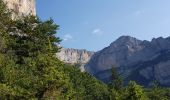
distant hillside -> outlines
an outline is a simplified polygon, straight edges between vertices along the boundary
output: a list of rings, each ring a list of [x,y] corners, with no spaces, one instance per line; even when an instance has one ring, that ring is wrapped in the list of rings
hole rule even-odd
[[[84,71],[84,65],[89,61],[91,57],[94,53],[94,52],[89,51],[82,49],[83,50],[75,49],[70,49],[62,48],[60,52],[56,54],[59,59],[66,63],[71,64],[75,64],[79,66],[80,66],[81,71]]]
[[[92,57],[90,61],[86,64],[85,69],[88,72],[100,80],[107,82],[111,81],[111,70],[114,66],[115,67],[119,70],[118,71],[122,76],[126,82],[130,80],[134,80],[138,82],[143,85],[148,86],[155,80],[162,85],[166,86],[170,86],[170,37],[164,38],[161,37],[152,39],[152,41],[145,41],[147,40],[142,41],[130,36],[122,36],[119,38],[109,46],[100,51],[96,52]]]

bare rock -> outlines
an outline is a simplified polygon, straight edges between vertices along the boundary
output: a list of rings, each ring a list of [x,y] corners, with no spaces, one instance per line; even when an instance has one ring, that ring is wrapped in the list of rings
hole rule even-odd
[[[86,50],[81,49],[83,50],[73,49],[68,49],[62,48],[60,52],[56,54],[59,59],[64,62],[70,64],[79,64],[80,69],[83,71],[84,71],[84,65],[89,61],[91,57],[94,53],[95,52],[91,52]]]
[[[8,8],[14,12],[13,17],[20,16],[32,15],[36,15],[36,11],[35,2],[37,1],[33,0],[3,0],[7,5]]]
[[[161,37],[152,39],[152,41],[145,41],[147,40],[142,41],[130,36],[123,36],[119,38],[114,42],[112,43],[107,47],[102,50],[95,53],[90,60],[85,66],[85,70],[97,78],[105,82],[112,81],[108,78],[111,77],[111,71],[110,71],[113,67],[117,68],[119,73],[123,76],[124,76],[125,80],[133,80],[138,81],[145,85],[150,83],[152,81],[157,80],[160,84],[165,85],[166,85],[170,84],[170,52],[169,54],[170,48],[170,37],[164,38]],[[145,81],[147,82],[141,82],[143,81],[141,80]]]

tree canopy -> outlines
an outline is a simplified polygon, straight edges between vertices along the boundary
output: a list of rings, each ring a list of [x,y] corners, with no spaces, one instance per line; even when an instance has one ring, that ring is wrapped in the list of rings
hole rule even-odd
[[[128,86],[123,86],[121,79],[117,74],[116,70],[113,70],[113,82],[111,86],[102,82],[85,72],[82,72],[77,68],[71,65],[65,64],[55,57],[55,53],[61,49],[57,45],[61,40],[57,36],[57,31],[60,27],[54,23],[52,19],[47,20],[43,21],[39,18],[35,16],[26,16],[19,19],[12,20],[11,13],[6,7],[2,0],[0,0],[0,62],[0,99],[3,100],[66,100],[170,100],[170,89],[168,88],[154,87],[150,89],[146,89],[139,85],[135,82],[130,82]]]

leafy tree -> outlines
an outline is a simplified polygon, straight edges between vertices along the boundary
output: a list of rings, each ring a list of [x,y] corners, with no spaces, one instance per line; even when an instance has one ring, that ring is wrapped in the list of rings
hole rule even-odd
[[[146,89],[147,96],[148,96],[150,100],[170,100],[170,89],[166,88],[163,88],[157,85],[154,85],[152,88],[148,89]]]
[[[68,73],[68,75],[70,78],[70,83],[72,83],[72,86],[74,93],[73,93],[71,98],[69,99],[78,100],[108,100],[109,98],[109,92],[107,86],[103,83],[99,81],[92,76],[85,72],[82,72],[77,68],[73,66],[67,65],[65,65],[65,73]]]
[[[27,16],[20,19],[12,20],[11,17],[11,13],[6,7],[2,0],[0,0],[0,63],[0,100],[29,100],[27,99],[35,100],[39,99],[46,100],[52,99],[61,100],[149,100],[170,100],[170,88],[163,88],[156,86],[150,89],[145,89],[138,85],[134,82],[129,82],[129,86],[123,87],[122,80],[115,69],[112,70],[112,83],[108,86],[96,79],[92,76],[85,72],[81,72],[80,70],[73,66],[64,64],[55,57],[55,53],[59,51],[60,48],[57,47],[56,44],[60,43],[60,39],[56,35],[59,26],[55,24],[52,19],[45,21],[40,20],[38,17],[32,16]]]
[[[147,100],[148,99],[145,94],[142,87],[141,86],[136,84],[136,82],[132,81],[130,81],[128,87],[127,86],[124,100]]]
[[[55,36],[56,32],[59,26],[53,23],[53,20],[41,21],[38,17],[32,16],[27,16],[20,19],[12,20],[10,16],[11,16],[2,0],[0,0],[0,11],[1,13],[0,18],[3,20],[0,20],[0,25],[3,27],[0,27],[1,48],[0,51],[0,78],[1,76],[0,83],[0,98],[19,99],[33,99],[37,98],[41,99],[48,98],[67,98],[69,89],[69,77],[64,73],[63,68],[63,64],[55,57],[55,53],[60,49],[55,45],[60,42],[60,39]]]

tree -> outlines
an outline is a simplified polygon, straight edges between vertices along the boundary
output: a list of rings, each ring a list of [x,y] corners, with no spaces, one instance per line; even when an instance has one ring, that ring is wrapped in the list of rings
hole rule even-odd
[[[170,98],[170,89],[161,87],[158,85],[156,84],[158,83],[154,84],[152,88],[148,89],[146,89],[147,96],[151,99],[149,100],[169,100]]]
[[[115,67],[113,67],[112,70],[112,81],[109,85],[109,88],[113,88],[117,91],[121,90],[123,86],[123,82],[122,79],[118,73]]]
[[[148,100],[148,99],[145,94],[142,87],[141,86],[136,84],[136,82],[132,81],[130,81],[128,87],[127,86],[126,91],[127,95],[126,93],[125,96],[124,100]]]
[[[37,98],[41,99],[48,98],[67,98],[69,89],[69,77],[64,73],[63,68],[63,64],[55,57],[55,53],[60,49],[55,45],[61,41],[56,35],[56,31],[59,26],[54,23],[52,19],[45,21],[41,21],[38,17],[32,16],[27,16],[20,19],[12,20],[10,16],[11,16],[2,0],[0,0],[0,13],[1,11],[0,18],[3,20],[0,20],[0,25],[3,27],[0,27],[0,39],[1,37],[0,43],[2,44],[0,48],[0,78],[1,76],[0,83],[0,98],[19,99],[33,99]]]
[[[96,79],[92,76],[85,72],[82,72],[77,68],[75,66],[65,65],[65,73],[68,73],[68,75],[70,78],[70,82],[72,85],[73,91],[74,91],[70,99],[73,100],[108,100],[109,98],[109,92],[106,84],[103,83]]]

